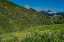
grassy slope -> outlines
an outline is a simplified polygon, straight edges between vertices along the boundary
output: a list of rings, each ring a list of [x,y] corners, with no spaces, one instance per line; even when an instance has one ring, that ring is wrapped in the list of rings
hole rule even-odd
[[[51,24],[50,20],[51,19],[46,16],[42,14],[32,11],[28,10],[21,6],[19,6],[11,2],[7,1],[0,1],[0,25],[1,29],[5,31],[4,33],[7,32],[13,32],[18,31],[32,27],[41,25],[50,24]],[[3,32],[2,30],[1,34]]]
[[[64,30],[64,24],[57,24],[53,25],[47,25],[34,27],[21,31],[17,32],[9,33],[1,34],[0,37],[7,37],[12,35],[17,34],[21,35],[22,32],[27,32],[25,31],[29,32],[33,32],[37,30],[37,29],[41,31],[44,30],[42,31],[49,30],[54,30],[52,31],[59,30]]]
[[[28,29],[24,30],[27,31],[32,31],[37,29],[40,30],[64,30],[64,24],[55,24],[53,25],[49,25],[39,26]]]

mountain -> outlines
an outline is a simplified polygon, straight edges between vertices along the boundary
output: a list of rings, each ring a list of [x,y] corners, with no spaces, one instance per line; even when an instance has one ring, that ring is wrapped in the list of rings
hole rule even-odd
[[[47,25],[52,24],[50,17],[47,16],[43,14],[41,14],[37,12],[29,10],[23,7],[11,2],[7,0],[6,1],[2,0],[1,2],[0,0],[0,31],[1,29],[0,33],[13,32],[14,32],[26,29],[32,27],[42,25]]]
[[[53,17],[58,17],[62,15],[62,12],[54,12],[48,9],[42,11],[41,9],[40,13],[43,14]]]
[[[62,15],[62,12],[52,12],[52,11],[48,9],[44,10],[40,10],[38,7],[34,9],[29,7],[31,6],[27,5],[24,7],[29,10],[39,12],[39,13],[47,15],[55,18],[56,17],[58,17]]]

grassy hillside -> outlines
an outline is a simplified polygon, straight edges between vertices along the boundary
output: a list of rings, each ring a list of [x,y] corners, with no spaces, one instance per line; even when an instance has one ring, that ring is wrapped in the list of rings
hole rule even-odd
[[[43,25],[48,25],[53,23],[50,19],[49,17],[39,13],[25,9],[24,7],[17,5],[9,1],[5,0],[6,1],[0,1],[0,26],[1,28],[0,29],[3,31],[0,31],[0,33],[11,32],[19,31],[25,29],[36,26]]]
[[[14,33],[5,33],[5,34],[2,34],[0,35],[0,40],[3,42],[5,41],[5,42],[28,42],[29,41],[29,42],[39,42],[40,41],[40,42],[48,42],[49,41],[49,42],[64,42],[64,36],[63,35],[64,35],[64,24],[56,24],[56,25],[44,25],[44,26],[37,26],[37,27],[33,27],[25,30],[27,30],[19,31],[19,32],[14,32]],[[39,38],[41,38],[40,40]],[[46,39],[47,37],[48,39]],[[30,36],[31,35],[31,36]],[[35,37],[36,37],[36,38]],[[49,38],[48,38],[49,37]],[[34,38],[35,38],[35,39]]]

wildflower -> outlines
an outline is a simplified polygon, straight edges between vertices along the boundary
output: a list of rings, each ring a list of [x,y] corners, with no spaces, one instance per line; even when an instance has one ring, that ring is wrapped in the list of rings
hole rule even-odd
[[[28,32],[29,37],[32,37],[32,33]]]
[[[50,32],[52,30],[47,30],[47,32]]]
[[[44,31],[39,31],[41,33]]]
[[[42,35],[42,32],[44,31],[40,31],[37,33]]]
[[[13,34],[18,37],[21,35],[18,33]]]
[[[21,33],[22,35],[26,35],[26,33]]]
[[[50,36],[52,33],[53,32],[49,32]]]
[[[64,38],[64,35],[63,36]]]
[[[30,34],[30,32],[27,33]]]
[[[37,28],[35,32],[38,32],[38,30]]]

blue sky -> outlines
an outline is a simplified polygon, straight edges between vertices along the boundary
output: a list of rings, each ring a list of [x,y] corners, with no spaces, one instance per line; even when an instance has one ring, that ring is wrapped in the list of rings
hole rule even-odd
[[[58,11],[62,11],[60,12],[64,11],[64,0],[10,0],[10,1],[15,3],[21,6],[25,6],[27,3],[31,8],[35,8],[38,7],[42,10],[49,9],[53,11],[53,12]]]

